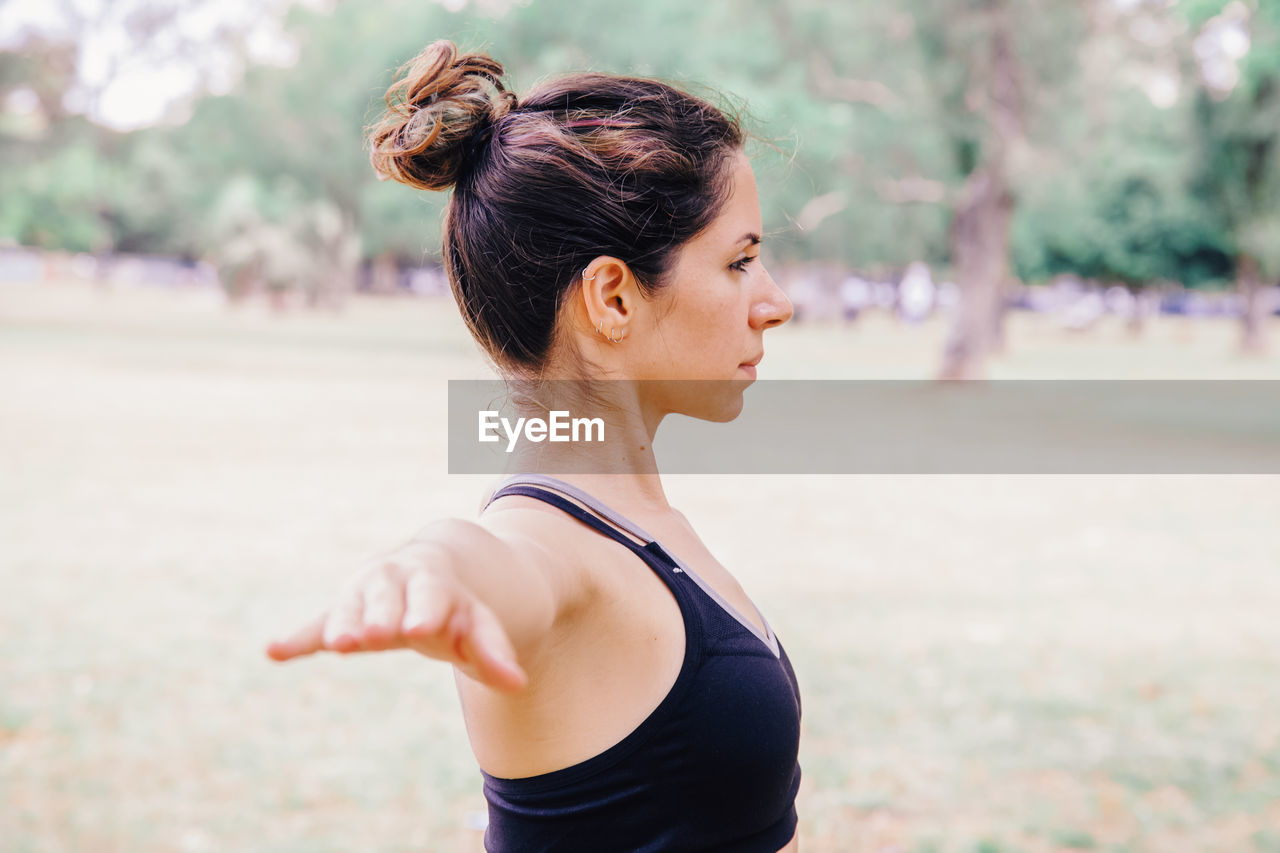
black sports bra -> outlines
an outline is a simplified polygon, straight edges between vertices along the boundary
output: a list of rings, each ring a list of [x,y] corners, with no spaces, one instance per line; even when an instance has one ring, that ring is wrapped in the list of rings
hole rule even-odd
[[[776,853],[792,839],[798,822],[794,802],[802,776],[797,760],[802,707],[795,675],[785,652],[766,622],[763,636],[688,567],[637,526],[573,485],[538,474],[512,477],[493,493],[490,502],[506,495],[525,495],[551,504],[632,551],[658,574],[676,598],[685,626],[685,658],[675,683],[655,711],[620,742],[579,764],[537,776],[504,780],[482,772],[489,815],[484,847],[491,853],[650,851],[695,851],[710,853]]]

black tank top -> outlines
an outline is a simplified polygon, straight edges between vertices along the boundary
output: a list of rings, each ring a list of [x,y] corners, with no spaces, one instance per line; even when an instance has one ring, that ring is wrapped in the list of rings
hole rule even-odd
[[[685,628],[685,655],[677,680],[655,711],[620,742],[579,764],[536,776],[505,780],[482,772],[489,816],[484,848],[491,853],[690,851],[705,853],[776,853],[792,839],[797,825],[795,800],[802,775],[797,761],[801,711],[798,685],[787,655],[766,621],[763,636],[704,581],[637,526],[573,485],[541,475],[520,475],[505,482],[489,501],[508,495],[525,495],[551,504],[632,551],[663,580],[678,602]]]

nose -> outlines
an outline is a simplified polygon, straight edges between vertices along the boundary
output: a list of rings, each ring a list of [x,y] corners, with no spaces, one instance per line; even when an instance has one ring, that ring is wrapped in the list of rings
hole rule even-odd
[[[792,303],[766,270],[764,276],[766,286],[764,291],[753,304],[750,315],[752,328],[761,330],[780,325],[786,322],[792,317],[794,310]]]

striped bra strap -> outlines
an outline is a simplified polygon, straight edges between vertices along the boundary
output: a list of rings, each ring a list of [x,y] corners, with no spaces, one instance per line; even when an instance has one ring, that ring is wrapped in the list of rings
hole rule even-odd
[[[573,485],[544,475],[520,474],[510,478],[495,490],[486,505],[505,495],[521,495],[543,500],[633,551],[662,552],[652,536],[624,516]]]

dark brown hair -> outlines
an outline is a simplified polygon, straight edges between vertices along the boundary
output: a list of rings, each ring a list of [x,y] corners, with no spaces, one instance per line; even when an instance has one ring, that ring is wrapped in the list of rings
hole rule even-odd
[[[431,191],[455,187],[444,217],[443,254],[450,283],[468,327],[502,369],[535,374],[545,361],[553,340],[557,310],[585,267],[596,256],[609,255],[627,262],[647,298],[663,287],[678,248],[712,223],[730,193],[732,154],[745,144],[739,121],[708,102],[660,81],[593,72],[568,75],[540,83],[520,100],[502,85],[503,67],[485,54],[460,53],[453,43],[441,39],[403,67],[386,95],[387,113],[369,131],[372,163],[379,176]]]

